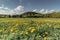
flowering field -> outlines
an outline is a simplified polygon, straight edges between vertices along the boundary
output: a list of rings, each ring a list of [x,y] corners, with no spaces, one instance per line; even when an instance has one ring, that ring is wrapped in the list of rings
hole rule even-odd
[[[58,19],[53,18],[49,18],[51,19],[47,18],[39,18],[41,19],[37,18],[36,19],[34,18],[0,18],[0,40],[60,40],[60,19],[56,18]]]

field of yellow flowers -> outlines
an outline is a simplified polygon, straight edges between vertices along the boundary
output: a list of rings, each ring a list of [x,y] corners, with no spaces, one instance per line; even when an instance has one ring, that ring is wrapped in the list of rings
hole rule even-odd
[[[0,18],[0,40],[60,40],[60,19],[59,18],[55,19],[57,18]]]

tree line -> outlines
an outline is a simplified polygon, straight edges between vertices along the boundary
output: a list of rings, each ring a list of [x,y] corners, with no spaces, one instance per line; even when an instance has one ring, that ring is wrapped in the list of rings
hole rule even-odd
[[[19,15],[0,15],[0,18],[60,18],[60,12],[56,12],[45,14],[38,13],[34,12],[26,12],[24,13],[23,13]]]

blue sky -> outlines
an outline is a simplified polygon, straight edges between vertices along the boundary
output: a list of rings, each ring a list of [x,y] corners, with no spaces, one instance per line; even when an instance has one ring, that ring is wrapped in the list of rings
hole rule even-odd
[[[19,6],[20,10],[23,9],[25,11],[31,11],[35,9],[41,10],[42,9],[52,10],[56,10],[57,12],[57,10],[60,11],[60,0],[0,0],[0,7],[4,6],[2,7],[12,10],[18,9]],[[19,12],[20,12],[20,11],[19,10]]]

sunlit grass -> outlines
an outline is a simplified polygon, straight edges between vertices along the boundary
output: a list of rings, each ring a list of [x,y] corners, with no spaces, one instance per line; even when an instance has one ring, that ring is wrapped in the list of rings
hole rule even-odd
[[[58,18],[59,19],[53,18],[0,18],[0,39],[3,40],[3,39],[6,40],[55,40],[59,39],[60,35],[59,36],[60,32],[60,19]]]

